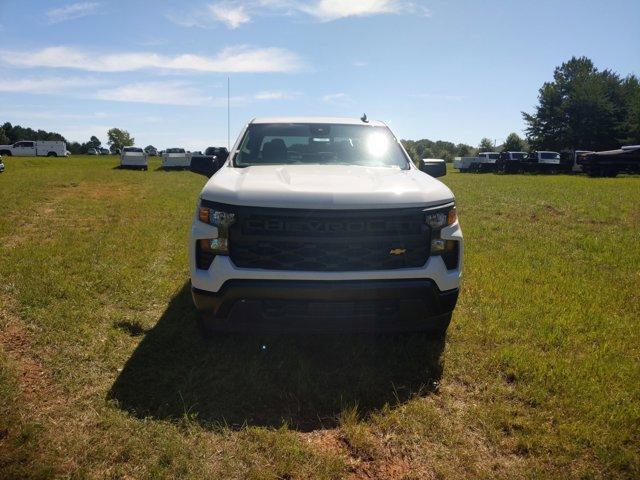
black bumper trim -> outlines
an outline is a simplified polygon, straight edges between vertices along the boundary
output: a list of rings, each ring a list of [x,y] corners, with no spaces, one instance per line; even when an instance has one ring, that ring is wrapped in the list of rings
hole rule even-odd
[[[269,280],[233,280],[226,282],[218,292],[211,292],[192,287],[192,296],[197,309],[201,312],[210,314],[219,318],[226,318],[238,301],[259,300],[325,301],[331,302],[388,300],[417,300],[424,304],[429,316],[435,317],[445,315],[453,311],[457,301],[459,289],[440,291],[433,281],[428,279],[400,279],[398,280],[319,281]]]

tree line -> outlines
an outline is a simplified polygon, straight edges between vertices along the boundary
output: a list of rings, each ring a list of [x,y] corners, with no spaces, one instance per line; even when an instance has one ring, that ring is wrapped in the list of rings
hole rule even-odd
[[[554,70],[553,80],[543,84],[539,91],[538,104],[532,113],[522,112],[525,123],[526,138],[522,138],[516,133],[510,133],[502,145],[495,145],[489,138],[483,138],[477,147],[443,141],[419,140],[402,140],[403,144],[414,161],[424,158],[440,158],[450,161],[457,156],[472,156],[481,151],[526,151],[531,149],[558,151],[588,150],[597,151],[619,148],[623,145],[640,144],[640,80],[634,75],[623,77],[610,70],[599,70],[588,57],[574,57]]]
[[[622,145],[640,144],[640,82],[634,74],[624,78],[610,70],[600,70],[586,57],[574,57],[554,70],[553,80],[543,84],[539,91],[538,104],[532,113],[522,112],[525,128],[526,138],[521,138],[516,132],[510,133],[502,145],[495,145],[490,138],[483,138],[477,147],[440,140],[434,141],[427,139],[401,141],[414,161],[424,158],[441,158],[450,162],[457,156],[472,156],[481,151],[525,151],[529,149],[558,151],[579,150],[604,150],[618,148]],[[0,144],[7,144],[22,140],[66,140],[61,134],[26,128],[6,122],[0,129]],[[107,132],[109,149],[113,152],[119,151],[122,147],[134,145],[134,138],[125,130],[113,128]],[[67,142],[67,148],[72,154],[86,153],[89,148],[100,148],[101,142],[95,135],[86,142]]]
[[[13,125],[9,122],[5,122],[0,128],[0,145],[4,145],[13,144],[19,141],[25,140],[34,141],[64,141],[67,146],[67,150],[72,154],[86,154],[90,148],[97,149],[102,147],[102,142],[95,136],[91,136],[87,142],[68,141],[63,135],[55,132],[48,132],[42,129],[36,130],[18,125]],[[107,133],[108,140],[107,145],[111,152],[114,153],[126,146],[133,146],[136,140],[125,130],[117,128],[112,128]]]

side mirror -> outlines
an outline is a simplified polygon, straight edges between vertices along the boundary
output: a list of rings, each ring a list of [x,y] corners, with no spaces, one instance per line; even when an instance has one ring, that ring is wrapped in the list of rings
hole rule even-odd
[[[436,159],[423,159],[420,163],[420,170],[425,173],[433,177],[440,177],[446,175],[446,164],[444,160]]]
[[[219,161],[216,157],[212,156],[197,155],[191,157],[190,167],[190,171],[197,174],[203,175],[209,178],[215,174],[221,167],[223,162]]]

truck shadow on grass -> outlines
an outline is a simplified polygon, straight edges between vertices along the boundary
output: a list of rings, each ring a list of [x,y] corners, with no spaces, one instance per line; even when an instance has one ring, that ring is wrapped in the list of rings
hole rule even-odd
[[[115,400],[121,408],[141,418],[178,419],[187,415],[207,428],[215,429],[223,427],[239,428],[245,425],[277,427],[285,423],[296,430],[307,431],[334,426],[341,411],[356,405],[360,414],[365,416],[388,404],[392,406],[405,401],[415,394],[428,394],[436,388],[442,373],[442,356],[444,341],[423,335],[297,335],[293,336],[253,335],[229,335],[206,341],[202,339],[196,326],[196,317],[187,283],[173,299],[155,327],[147,332],[111,388],[108,397]]]

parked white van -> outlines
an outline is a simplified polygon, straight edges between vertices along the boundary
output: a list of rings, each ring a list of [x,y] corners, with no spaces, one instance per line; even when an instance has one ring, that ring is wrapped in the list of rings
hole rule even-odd
[[[63,156],[67,156],[66,143],[63,141],[20,141],[10,145],[0,145],[0,155],[11,156],[51,156],[49,157]]]
[[[168,148],[162,155],[162,168],[166,170],[169,169],[187,169],[190,167],[191,157],[192,157],[191,153],[187,152],[182,148]]]
[[[142,148],[134,147],[124,147],[121,153],[121,157],[120,168],[132,168],[141,169],[146,171],[148,168],[147,155]]]

